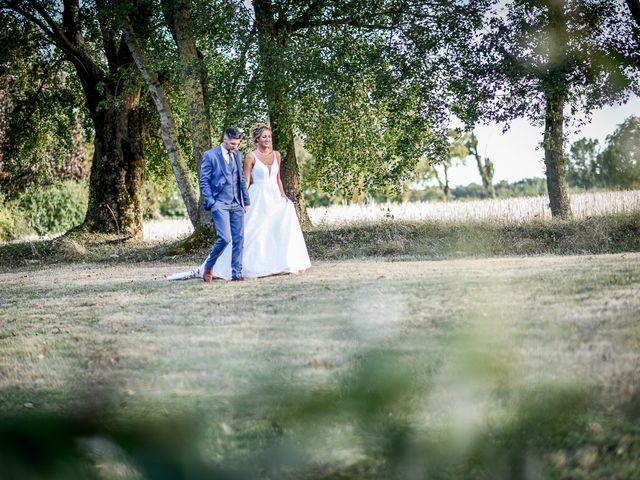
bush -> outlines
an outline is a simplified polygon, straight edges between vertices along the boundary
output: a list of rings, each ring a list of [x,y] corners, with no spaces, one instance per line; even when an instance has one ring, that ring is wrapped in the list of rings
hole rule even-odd
[[[45,187],[33,186],[28,189],[17,199],[16,204],[26,223],[28,232],[40,235],[65,231],[81,223],[85,216],[88,200],[88,189],[86,184],[72,181],[67,181]]]
[[[27,234],[28,228],[23,216],[16,206],[14,202],[6,202],[3,196],[0,195],[0,241],[4,241],[17,239]]]

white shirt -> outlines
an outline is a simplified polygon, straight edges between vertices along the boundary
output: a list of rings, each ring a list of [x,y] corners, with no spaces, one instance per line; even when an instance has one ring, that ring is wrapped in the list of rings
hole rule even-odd
[[[221,145],[223,153],[223,157],[228,165],[229,165],[229,162],[234,158],[230,151],[225,148],[225,147]]]

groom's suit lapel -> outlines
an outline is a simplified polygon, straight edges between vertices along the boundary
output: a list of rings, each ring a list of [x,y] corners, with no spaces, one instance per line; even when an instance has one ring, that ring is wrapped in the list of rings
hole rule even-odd
[[[240,152],[238,151],[234,156],[236,163],[236,167],[237,165],[238,172],[242,172],[242,165]]]
[[[221,146],[217,146],[215,150],[215,155],[219,170],[221,171],[223,176],[228,177],[227,173],[226,164],[226,163],[223,157],[222,148]]]

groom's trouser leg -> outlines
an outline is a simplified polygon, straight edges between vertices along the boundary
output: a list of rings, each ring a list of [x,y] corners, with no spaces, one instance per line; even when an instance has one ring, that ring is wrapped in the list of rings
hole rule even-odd
[[[244,238],[244,209],[239,204],[236,207],[229,211],[229,216],[232,239],[232,258],[231,262],[232,278],[237,278],[242,276],[242,258]]]
[[[231,232],[230,211],[225,209],[212,209],[212,218],[216,228],[217,238],[208,257],[207,258],[205,263],[207,268],[211,269],[218,258],[231,241],[232,237]]]

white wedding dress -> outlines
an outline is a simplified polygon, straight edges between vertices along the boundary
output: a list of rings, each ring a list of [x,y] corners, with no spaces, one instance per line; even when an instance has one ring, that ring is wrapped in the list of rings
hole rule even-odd
[[[242,275],[246,278],[255,278],[284,273],[296,273],[309,268],[311,264],[302,232],[293,203],[281,196],[277,181],[279,165],[275,160],[270,167],[262,163],[255,155],[255,162],[251,173],[252,181],[248,190],[251,203],[248,211],[244,217],[244,241],[242,265]],[[231,280],[231,263],[232,243],[230,243],[217,260],[212,270],[213,277]],[[177,273],[166,278],[169,280],[178,280],[203,277],[204,262],[200,267],[189,272]]]

